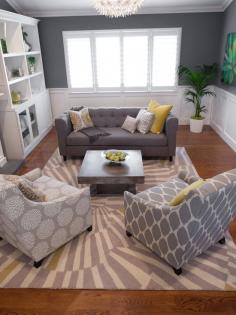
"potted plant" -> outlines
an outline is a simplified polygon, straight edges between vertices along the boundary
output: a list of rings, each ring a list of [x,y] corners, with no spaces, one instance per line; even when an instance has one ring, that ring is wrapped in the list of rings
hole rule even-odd
[[[215,93],[208,87],[216,77],[218,70],[217,64],[213,63],[215,64],[209,65],[204,65],[195,69],[194,70],[188,67],[184,66],[179,66],[179,77],[184,84],[188,86],[185,92],[185,100],[190,103],[193,103],[195,108],[195,114],[191,117],[190,122],[190,131],[193,132],[198,133],[202,132],[204,120],[205,117],[201,114],[207,112],[206,106],[202,105],[202,98],[205,96],[215,96]]]
[[[27,58],[28,62],[29,73],[31,74],[35,73],[36,58],[33,56],[31,56]]]

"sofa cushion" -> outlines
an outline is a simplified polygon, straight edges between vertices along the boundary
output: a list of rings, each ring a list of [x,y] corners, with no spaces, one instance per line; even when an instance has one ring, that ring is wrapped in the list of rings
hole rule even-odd
[[[138,114],[139,110],[138,108],[129,108],[125,107],[127,108],[89,108],[89,110],[90,116],[94,124],[94,126],[99,127],[121,127],[125,120],[127,116],[128,115],[132,117],[136,118],[137,114]]]
[[[130,146],[167,146],[167,139],[166,135],[162,133],[158,135],[150,133],[146,134],[142,134],[138,132],[132,134],[125,130],[121,128],[117,128],[113,127],[114,128],[104,128],[110,135],[105,137],[101,137],[93,143],[93,145],[108,146],[121,146],[125,145]],[[72,146],[79,146],[90,145],[89,138],[80,132],[72,133],[67,137],[67,145]]]

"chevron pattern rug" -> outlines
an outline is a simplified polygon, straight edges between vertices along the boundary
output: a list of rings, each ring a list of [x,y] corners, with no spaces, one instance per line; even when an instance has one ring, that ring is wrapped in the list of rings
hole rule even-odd
[[[184,267],[182,275],[178,277],[167,264],[134,239],[126,237],[124,228],[123,199],[121,195],[116,197],[98,197],[92,198],[93,221],[93,230],[90,234],[86,232],[77,237],[47,258],[39,269],[33,268],[30,259],[4,241],[0,241],[0,287],[11,288],[49,288],[58,289],[62,288],[83,289],[112,289],[145,290],[236,290],[236,247],[228,234],[226,245],[216,245]],[[145,178],[145,184],[137,186],[139,191],[167,180],[176,175],[181,168],[187,168],[196,175],[196,171],[184,148],[177,148],[177,153],[174,163],[163,160],[144,160]],[[78,187],[76,177],[81,164],[81,160],[69,160],[64,164],[57,150],[43,169],[44,173]]]

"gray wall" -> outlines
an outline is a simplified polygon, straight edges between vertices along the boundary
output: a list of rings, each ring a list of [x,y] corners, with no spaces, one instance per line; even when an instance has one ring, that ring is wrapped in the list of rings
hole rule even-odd
[[[58,17],[40,18],[39,29],[46,81],[47,88],[63,88],[67,87],[66,71],[65,66],[64,50],[62,36],[62,31],[81,30],[108,29],[151,28],[183,27],[182,28],[181,64],[192,66],[203,64],[210,64],[219,60],[219,53],[220,39],[223,15],[222,13],[198,13],[194,14],[171,14],[149,15],[136,15],[125,18],[115,19],[111,19],[101,16],[73,17]]]
[[[224,13],[223,20],[222,33],[221,38],[220,53],[220,57],[219,64],[222,65],[223,63],[224,54],[225,50],[227,35],[228,33],[232,32],[236,32],[236,0],[233,0],[233,2],[231,4]],[[225,85],[219,82],[219,86],[220,86],[229,91],[235,94],[236,94],[236,87]]]
[[[16,11],[8,4],[6,0],[0,0],[0,9],[9,11],[14,12]]]

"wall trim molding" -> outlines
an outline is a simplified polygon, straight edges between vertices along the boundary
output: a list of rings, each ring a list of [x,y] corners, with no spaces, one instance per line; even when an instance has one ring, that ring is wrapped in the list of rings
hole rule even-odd
[[[236,95],[224,89],[219,87],[215,87],[216,95],[218,96],[218,100],[219,102],[222,98],[224,104],[220,103],[217,105],[222,106],[224,106],[225,115],[222,119],[221,124],[216,122],[218,121],[217,120],[213,118],[214,114],[214,107],[213,105],[210,123],[211,126],[218,135],[236,152],[236,125],[235,127],[234,134],[230,135],[229,131],[226,129],[230,126],[229,125],[231,121],[231,126],[236,124],[234,123],[235,117],[235,113],[232,113],[232,108],[235,108],[235,112],[236,110]]]
[[[168,7],[164,6],[160,7],[143,7],[139,10],[137,14],[161,14],[184,13],[193,13],[216,12],[224,12],[227,8],[232,2],[234,0],[224,0],[222,4],[218,5],[198,6],[199,5],[182,7],[176,6]],[[29,16],[42,17],[51,17],[74,16],[91,16],[98,15],[95,9],[91,8],[92,9],[84,9],[52,10],[29,10],[25,9],[15,0],[5,0],[19,13],[24,14]]]

